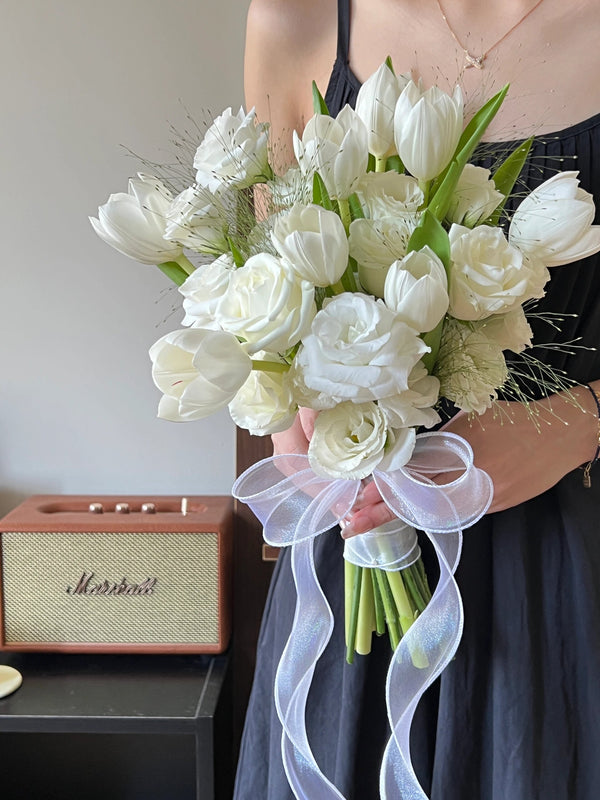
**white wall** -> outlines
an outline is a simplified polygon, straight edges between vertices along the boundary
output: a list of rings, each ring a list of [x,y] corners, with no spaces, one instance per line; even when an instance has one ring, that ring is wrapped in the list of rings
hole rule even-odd
[[[186,124],[184,104],[198,121],[242,100],[243,33],[248,0],[3,0],[0,33],[0,106],[0,207],[2,254],[0,269],[0,514],[32,493],[228,493],[234,473],[234,429],[226,412],[204,421],[178,425],[155,418],[159,394],[151,382],[147,348],[161,335],[180,326],[179,297],[158,270],[127,260],[96,237],[87,219],[112,192],[123,191],[139,166],[120,145],[158,162],[170,161],[170,124],[181,130]]]

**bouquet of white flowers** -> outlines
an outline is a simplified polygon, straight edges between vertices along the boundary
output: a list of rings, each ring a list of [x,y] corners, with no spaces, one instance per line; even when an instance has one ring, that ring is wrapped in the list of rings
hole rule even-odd
[[[406,76],[396,76],[388,59],[361,87],[355,111],[347,106],[333,119],[314,86],[316,113],[293,139],[294,164],[281,176],[272,169],[268,127],[251,113],[226,111],[209,127],[194,156],[195,179],[176,196],[159,178],[141,174],[131,181],[129,194],[112,195],[91,224],[105,241],[139,262],[157,264],[178,286],[183,298],[184,328],[164,336],[150,348],[153,380],[162,392],[158,416],[175,421],[200,419],[227,405],[236,424],[259,436],[289,428],[301,405],[319,411],[307,456],[278,456],[253,467],[235,483],[234,494],[249,503],[264,523],[266,540],[275,545],[293,545],[298,604],[294,630],[281,662],[275,692],[284,731],[283,752],[288,779],[297,797],[341,797],[314,764],[303,726],[304,707],[314,665],[330,634],[320,623],[331,615],[314,575],[311,539],[348,516],[363,481],[372,479],[399,520],[346,543],[347,656],[369,652],[372,632],[383,633],[386,622],[395,654],[388,683],[407,695],[404,707],[388,695],[392,733],[382,772],[382,794],[410,771],[406,732],[418,697],[450,660],[460,637],[462,606],[453,576],[460,550],[460,531],[485,514],[493,495],[490,479],[473,465],[468,443],[452,434],[422,432],[439,424],[442,397],[466,412],[484,413],[511,378],[504,351],[519,353],[532,344],[523,303],[543,296],[551,265],[565,264],[600,250],[600,229],[592,225],[594,206],[591,196],[578,187],[577,172],[558,173],[524,198],[512,216],[504,208],[529,152],[530,140],[517,147],[492,173],[468,162],[505,97],[507,87],[488,101],[465,126],[461,89],[450,96],[435,86],[425,91]],[[415,528],[428,531],[438,554],[441,575],[432,600],[420,558]]]

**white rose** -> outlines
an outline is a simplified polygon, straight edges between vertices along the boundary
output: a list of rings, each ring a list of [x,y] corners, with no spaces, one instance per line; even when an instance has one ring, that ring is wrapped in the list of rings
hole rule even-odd
[[[386,414],[392,428],[403,428],[413,426],[430,428],[442,421],[434,407],[439,398],[440,383],[438,378],[428,373],[422,361],[419,361],[410,373],[408,380],[408,389],[397,394],[380,400],[379,404]]]
[[[417,180],[411,176],[392,171],[382,173],[374,172],[367,172],[358,182],[356,191],[368,218],[379,218],[398,215],[415,214],[422,205],[424,200],[424,195],[418,184]]]
[[[251,360],[234,335],[223,332],[198,329],[189,329],[171,332],[162,337],[151,347],[149,352],[152,363],[152,376],[155,384],[164,394],[159,404],[158,416],[171,421],[188,421],[203,418],[226,406],[245,382],[251,370]]]
[[[401,319],[420,332],[428,332],[435,328],[448,310],[448,283],[445,269],[441,261],[429,247],[426,246],[419,251],[413,251],[402,259],[394,262],[388,270],[384,287],[384,298],[387,305],[398,313]]]
[[[513,215],[509,229],[509,241],[532,259],[539,261],[550,267],[570,263],[600,251],[600,226],[592,225],[596,213],[592,196],[579,187],[578,172],[566,171],[558,173],[543,183],[523,200]]]
[[[396,76],[385,62],[362,85],[358,93],[355,106],[356,112],[365,125],[368,135],[368,149],[376,158],[383,158],[395,153],[394,134],[394,113],[396,104],[401,92],[410,78],[404,75]]]
[[[142,263],[156,265],[175,260],[182,254],[182,247],[178,244],[166,241],[163,237],[165,230],[166,219],[173,197],[161,181],[154,177],[139,173],[138,178],[129,180],[129,193],[118,193],[110,195],[108,202],[98,208],[98,219],[90,217],[90,221],[96,233],[108,244],[126,256]]]
[[[228,223],[223,206],[218,206],[211,192],[201,187],[193,186],[186,189],[177,196],[168,210],[164,238],[178,243],[196,252],[218,256],[228,250],[227,234],[228,230]]]
[[[354,110],[345,105],[336,118],[325,115],[317,114],[308,121],[301,138],[294,130],[293,141],[294,150],[298,164],[305,178],[311,179],[317,171],[324,182],[330,196],[338,198],[347,198],[353,191],[360,176],[366,172],[368,160],[367,132],[364,125]]]
[[[241,107],[237,115],[233,114],[231,108],[227,108],[210,126],[196,152],[193,165],[197,171],[196,182],[214,192],[222,191],[225,186],[232,186],[241,189],[266,180],[272,172],[268,164],[268,124],[257,123],[254,108],[246,114]]]
[[[479,331],[473,329],[471,324],[449,319],[445,325],[435,370],[436,374],[440,381],[440,396],[447,398],[463,411],[481,414],[488,409],[497,397],[497,392],[508,378],[508,372],[501,347]]]
[[[331,406],[347,400],[358,403],[387,397],[408,389],[408,376],[423,354],[429,350],[416,331],[404,323],[382,302],[360,293],[344,293],[333,298],[323,306],[314,319],[310,334],[303,339],[303,345],[295,357],[295,368],[301,375],[300,383]]]
[[[404,165],[411,174],[420,180],[430,180],[439,175],[451,160],[461,135],[463,126],[463,103],[462,92],[457,85],[452,98],[434,85],[424,92],[411,80],[401,94],[396,105],[394,122],[395,128],[395,140],[398,153]]]
[[[314,472],[321,476],[344,479],[362,479],[384,464],[386,469],[398,469],[410,460],[414,447],[415,435],[414,429],[393,432],[388,429],[385,415],[376,403],[369,402],[360,404],[344,403],[320,413],[316,419],[314,431],[308,450],[309,461]]]
[[[472,229],[453,224],[449,233],[452,263],[449,282],[450,314],[460,320],[479,320],[496,313],[503,313],[531,298],[542,296],[539,273],[535,265],[525,259],[521,251],[509,244],[502,229],[482,225]]]
[[[447,221],[463,225],[471,228],[487,219],[504,199],[504,195],[496,189],[494,181],[490,177],[490,170],[467,163],[464,168],[455,189],[446,217]]]
[[[230,254],[224,254],[211,263],[198,267],[185,281],[179,288],[179,292],[184,296],[183,306],[185,315],[182,325],[210,329],[218,329],[216,314],[218,303],[225,293],[231,276],[235,270],[234,262]]]
[[[287,372],[275,372],[253,369],[246,381],[229,404],[229,412],[236,425],[249,431],[251,435],[268,435],[285,430],[292,425],[298,408],[292,393],[291,381]],[[277,354],[257,353],[258,360],[279,361]]]
[[[475,329],[497,344],[501,349],[519,353],[532,346],[533,333],[525,315],[524,309],[520,306],[504,314],[493,315],[479,322],[474,323]]]
[[[314,287],[306,281],[300,279],[276,257],[266,253],[260,253],[253,256],[232,274],[227,290],[217,306],[216,315],[217,321],[222,328],[248,341],[247,351],[251,354],[264,350],[283,353],[298,342],[308,331],[316,311],[314,299]]]
[[[349,242],[350,254],[358,263],[359,280],[364,289],[379,297],[383,297],[385,280],[390,266],[393,262],[404,257],[409,240],[416,225],[416,218],[408,215],[401,215],[374,219],[357,219],[350,224]]]
[[[317,205],[305,205],[295,204],[290,211],[279,215],[274,221],[272,235],[273,244],[281,256],[287,259],[299,277],[317,286],[325,287],[337,283],[341,278],[348,264],[349,251],[347,238],[343,223],[338,215]]]

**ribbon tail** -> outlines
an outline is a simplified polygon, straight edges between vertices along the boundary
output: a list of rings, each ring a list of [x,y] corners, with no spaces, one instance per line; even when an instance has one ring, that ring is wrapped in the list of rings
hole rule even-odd
[[[458,564],[462,545],[462,532],[440,534],[427,533],[435,548],[440,568],[440,577],[433,596],[424,612],[416,620],[401,640],[392,658],[386,682],[386,701],[392,734],[385,750],[380,776],[380,793],[382,800],[428,800],[418,781],[410,759],[410,729],[417,705],[424,692],[442,672],[452,659],[459,645],[463,628],[463,608],[460,593],[453,574]]]
[[[278,666],[275,681],[275,701],[278,715],[283,727],[281,747],[284,768],[290,786],[297,800],[344,800],[343,796],[319,769],[309,744],[306,729],[306,703],[316,664],[331,637],[334,622],[332,612],[317,578],[314,562],[313,539],[296,543],[292,549],[292,570],[297,593],[295,613],[292,629]]]

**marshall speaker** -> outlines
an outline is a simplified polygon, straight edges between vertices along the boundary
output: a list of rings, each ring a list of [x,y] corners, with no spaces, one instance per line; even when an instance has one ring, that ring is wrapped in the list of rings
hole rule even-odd
[[[142,497],[32,496],[0,521],[0,650],[29,651],[211,653],[221,652],[227,647],[230,631],[231,566],[232,556],[232,504],[229,497]]]

